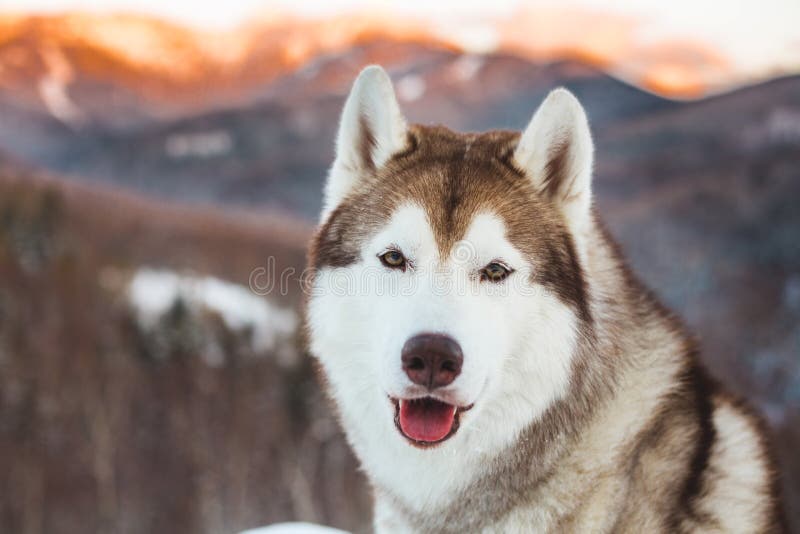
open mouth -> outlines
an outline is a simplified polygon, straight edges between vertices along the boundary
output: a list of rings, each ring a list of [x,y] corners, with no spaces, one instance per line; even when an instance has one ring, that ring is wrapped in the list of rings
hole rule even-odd
[[[472,405],[465,407],[460,407],[429,397],[414,399],[391,399],[395,407],[395,424],[402,435],[412,442],[412,444],[423,447],[435,445],[448,439],[454,435],[459,428],[460,414],[470,409]]]

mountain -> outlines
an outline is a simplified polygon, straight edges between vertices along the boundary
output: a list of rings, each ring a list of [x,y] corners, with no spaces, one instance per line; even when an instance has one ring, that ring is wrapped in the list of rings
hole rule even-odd
[[[584,100],[596,126],[669,107],[674,103],[639,90],[587,66],[569,61],[538,65],[510,55],[469,55],[428,45],[381,38],[367,41],[342,53],[320,56],[263,87],[252,102],[170,120],[160,120],[121,130],[87,126],[75,132],[57,124],[51,130],[33,121],[6,130],[7,147],[21,156],[79,180],[108,181],[156,196],[190,202],[279,207],[313,218],[319,207],[318,192],[332,153],[332,142],[343,98],[359,69],[375,61],[386,65],[397,82],[398,94],[410,120],[428,123],[440,122],[457,129],[478,130],[494,127],[522,128],[546,93],[555,86],[566,85]]]
[[[359,42],[377,37],[397,38],[407,43],[424,42],[430,47],[445,46],[423,29],[415,29],[403,23],[384,21],[376,28],[374,19],[353,17],[320,21],[280,17],[262,20],[228,31],[204,31],[141,15],[72,13],[44,16],[8,15],[0,14],[0,102],[11,103],[30,112],[49,114],[75,128],[101,126],[113,129],[122,129],[161,118],[170,118],[224,105],[246,102],[277,77],[293,71],[311,58],[344,50]],[[394,54],[390,52],[384,59],[391,60]]]
[[[53,466],[61,449],[46,430],[59,422],[33,400],[63,387],[76,394],[90,379],[76,372],[61,381],[57,362],[88,353],[83,365],[93,373],[109,372],[131,409],[111,428],[126,438],[139,423],[147,430],[112,463],[120,476],[119,503],[138,498],[127,516],[132,531],[159,531],[189,516],[187,532],[202,524],[217,532],[280,519],[303,518],[358,529],[366,506],[361,481],[346,471],[353,463],[327,412],[300,399],[286,384],[311,392],[310,369],[283,370],[276,362],[247,366],[240,332],[228,331],[224,317],[175,311],[156,335],[127,337],[130,311],[96,282],[112,272],[131,277],[145,269],[169,271],[153,279],[193,285],[204,275],[246,288],[250,274],[271,255],[299,271],[311,220],[316,217],[342,102],[358,70],[370,62],[384,63],[394,79],[402,107],[413,122],[441,123],[458,130],[523,127],[545,94],[558,84],[570,87],[587,107],[596,143],[595,190],[598,208],[630,257],[635,271],[684,318],[702,342],[704,359],[719,377],[766,413],[776,438],[793,523],[799,526],[800,366],[800,210],[800,76],[789,76],[700,100],[681,103],[651,94],[577,61],[534,62],[511,53],[467,54],[452,45],[402,30],[326,33],[321,26],[254,25],[228,48],[177,28],[159,27],[153,48],[135,47],[136,58],[116,45],[124,32],[147,35],[151,24],[123,18],[110,37],[79,18],[72,31],[53,19],[18,19],[0,27],[0,175],[0,268],[10,271],[0,289],[0,330],[14,312],[14,335],[0,336],[0,366],[8,339],[15,342],[14,374],[3,371],[0,404],[0,457],[16,458],[16,443],[55,443],[25,461]],[[279,455],[281,436],[245,425],[263,411],[279,421],[305,459],[259,460],[253,470],[259,480],[281,479],[291,490],[269,491],[238,473],[251,472],[245,452],[256,446]],[[94,488],[84,488],[73,500],[63,493],[45,498],[71,530],[115,530],[81,525],[79,515],[92,516]],[[156,484],[125,464],[130,453],[134,466],[171,466],[170,481],[203,478],[203,489],[176,482]],[[71,405],[67,440],[80,440],[88,414]],[[139,361],[140,354],[184,354],[187,334],[194,359]],[[158,450],[157,431],[165,424],[178,456]],[[282,410],[274,410],[260,397],[259,381],[268,384]],[[215,391],[238,391],[234,405],[214,406]],[[58,325],[74,315],[85,344]],[[219,450],[235,452],[223,469],[210,467]],[[92,448],[108,443],[100,415]],[[39,495],[41,478],[25,479],[26,495]],[[293,309],[302,295],[297,291],[274,304]],[[217,369],[219,347],[231,347],[233,358]],[[200,445],[187,448],[177,436],[188,429]],[[72,487],[79,474],[66,472],[59,487]],[[28,332],[32,321],[42,325],[42,342]],[[98,480],[108,480],[108,464],[94,466]],[[182,393],[170,398],[169,381],[177,381]],[[150,508],[148,491],[167,504]],[[24,426],[26,413],[39,414],[33,427]],[[108,521],[115,516],[113,498],[104,510]],[[282,465],[303,466],[299,472],[280,472]],[[224,433],[228,421],[244,434]],[[105,404],[112,392],[93,391]],[[167,405],[168,417],[158,411],[159,401]],[[0,520],[18,513],[0,509]],[[220,436],[243,435],[245,443]],[[311,417],[319,427],[305,427]]]
[[[54,16],[12,16],[0,14],[0,147],[56,171],[65,170],[65,162],[75,162],[75,152],[102,145],[105,140],[217,110],[252,106],[276,79],[293,73],[310,59],[345,54],[354,43],[380,41],[384,47],[374,46],[370,60],[389,64],[412,60],[412,55],[424,49],[433,51],[453,49],[427,33],[400,23],[383,22],[377,29],[370,18],[315,21],[286,18],[262,21],[227,32],[202,32],[141,15],[92,15],[78,13]]]

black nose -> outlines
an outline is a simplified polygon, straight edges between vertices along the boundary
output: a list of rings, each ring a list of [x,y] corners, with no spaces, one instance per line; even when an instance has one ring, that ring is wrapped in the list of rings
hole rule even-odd
[[[461,371],[463,360],[462,352],[458,343],[447,335],[426,333],[417,335],[411,338],[404,344],[401,355],[403,369],[413,383],[424,386],[430,390],[448,385],[454,381]]]

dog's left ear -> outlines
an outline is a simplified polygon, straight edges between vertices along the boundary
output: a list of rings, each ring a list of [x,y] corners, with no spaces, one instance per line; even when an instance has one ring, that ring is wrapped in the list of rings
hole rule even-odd
[[[390,78],[381,66],[373,65],[363,69],[356,80],[346,101],[341,115],[336,145],[336,158],[329,174],[325,192],[325,203],[322,216],[323,220],[352,191],[359,181],[383,166],[392,155],[403,150],[408,142],[407,124],[401,113]]]
[[[593,159],[593,144],[586,115],[581,105],[573,94],[562,87],[551,92],[540,106],[522,135],[513,156],[515,164],[526,172],[534,182],[538,190],[562,209],[567,222],[574,232],[583,233],[591,217],[591,179]]]

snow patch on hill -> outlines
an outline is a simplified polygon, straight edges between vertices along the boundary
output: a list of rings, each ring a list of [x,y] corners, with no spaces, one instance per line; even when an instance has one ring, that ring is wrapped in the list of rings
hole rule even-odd
[[[182,275],[171,271],[141,268],[133,276],[127,288],[127,299],[135,314],[139,324],[145,331],[156,329],[163,317],[179,303],[183,303],[193,312],[209,312],[217,314],[231,331],[239,333],[249,332],[253,351],[259,353],[278,351],[292,340],[298,325],[298,317],[293,310],[281,308],[250,292],[246,287],[208,276],[202,277]]]
[[[170,158],[177,159],[181,159],[193,157],[204,158],[208,158],[226,155],[230,153],[234,146],[234,142],[230,133],[224,130],[214,130],[203,132],[179,133],[170,135],[166,140],[165,145],[165,151]]]
[[[450,71],[456,80],[463,82],[470,80],[476,77],[485,64],[485,59],[482,55],[464,54],[454,61],[450,67]]]
[[[73,69],[61,51],[55,48],[46,48],[41,51],[42,59],[47,69],[45,75],[38,81],[38,89],[39,95],[46,108],[53,116],[67,125],[78,126],[85,122],[86,117],[80,108],[73,102],[68,93],[68,88],[74,77]]]
[[[400,79],[396,84],[396,89],[398,97],[402,100],[408,102],[416,101],[424,95],[427,88],[427,85],[425,81],[421,76],[414,74],[410,74]]]

